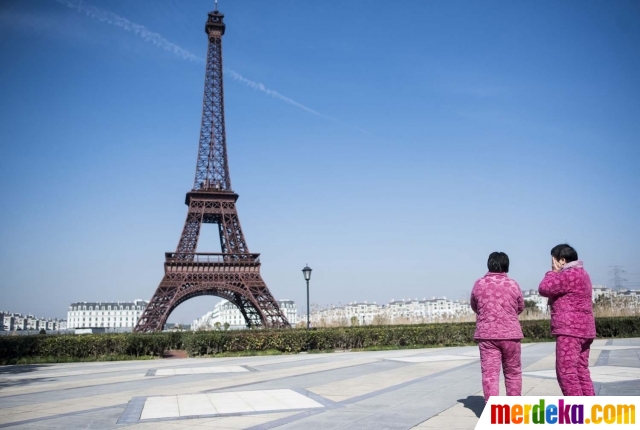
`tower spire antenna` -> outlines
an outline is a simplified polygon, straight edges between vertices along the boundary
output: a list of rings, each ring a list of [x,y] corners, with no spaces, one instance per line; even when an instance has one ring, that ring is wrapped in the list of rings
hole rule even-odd
[[[215,11],[218,11],[218,0],[215,0]]]

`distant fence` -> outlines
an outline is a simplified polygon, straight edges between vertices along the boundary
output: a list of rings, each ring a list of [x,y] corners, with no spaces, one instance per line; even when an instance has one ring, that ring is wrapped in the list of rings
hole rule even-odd
[[[41,330],[15,330],[13,331],[0,331],[0,336],[18,336],[39,335]],[[132,327],[127,327],[125,328],[102,328],[98,331],[94,331],[94,333],[116,334],[119,333],[128,333],[132,332]],[[68,329],[64,330],[45,330],[47,335],[61,335],[76,334],[76,329]]]
[[[40,330],[24,330],[6,331],[2,330],[4,331],[0,331],[0,336],[17,336],[36,335],[40,334]],[[46,335],[51,335],[74,334],[74,330],[73,329],[69,330],[46,330]]]

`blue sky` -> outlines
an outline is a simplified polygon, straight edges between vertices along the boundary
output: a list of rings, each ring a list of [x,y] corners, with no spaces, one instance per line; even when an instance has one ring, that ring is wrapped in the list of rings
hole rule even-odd
[[[629,287],[640,287],[640,168],[640,4],[632,1],[526,1],[444,2],[220,0],[228,30],[223,38],[224,66],[300,105],[295,105],[225,75],[227,140],[233,189],[240,195],[238,210],[250,251],[262,253],[262,274],[275,296],[305,302],[305,287],[300,270],[308,263],[313,269],[311,302],[324,304],[441,296],[466,298],[475,279],[485,274],[487,254],[497,249],[511,256],[511,275],[524,288],[535,288],[549,266],[550,247],[566,241],[574,245],[596,284],[609,283],[611,264],[625,267]],[[4,1],[0,1],[0,258],[2,309],[61,318],[72,301],[149,299],[161,279],[164,252],[175,250],[185,217],[184,194],[192,187],[201,115],[206,38],[203,27],[213,1],[85,1],[79,12],[77,0]],[[198,298],[179,306],[170,320],[187,322],[201,315],[217,300]],[[199,251],[219,251],[216,229],[206,226]],[[119,18],[159,35],[129,31]]]

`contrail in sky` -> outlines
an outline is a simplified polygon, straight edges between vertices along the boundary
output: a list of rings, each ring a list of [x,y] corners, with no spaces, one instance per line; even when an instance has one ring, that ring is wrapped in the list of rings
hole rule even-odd
[[[173,43],[164,38],[159,34],[148,29],[144,26],[133,22],[112,12],[85,3],[81,0],[56,0],[57,2],[85,15],[90,18],[116,26],[128,32],[134,33],[147,42],[149,42],[185,60],[200,63],[204,63],[204,59]],[[317,116],[345,125],[355,128],[364,133],[369,134],[367,131],[360,128],[343,122],[335,118],[324,115],[294,100],[266,87],[261,83],[256,82],[246,78],[236,71],[229,69],[225,69],[224,72],[234,80],[243,84],[246,86]]]
[[[323,115],[273,90],[266,88],[262,83],[258,83],[248,79],[244,77],[237,72],[229,69],[225,69],[225,72],[234,80],[242,83],[249,87],[259,91],[263,92],[268,95],[297,107],[315,115],[319,116],[324,117]]]
[[[175,54],[183,59],[198,62],[203,62],[204,60],[179,46],[167,40],[157,33],[151,31],[142,25],[134,23],[129,20],[114,13],[85,3],[81,0],[76,1],[68,0],[56,0],[57,2],[77,11],[84,14],[89,17],[121,28],[126,31],[131,32],[139,36],[146,41]]]

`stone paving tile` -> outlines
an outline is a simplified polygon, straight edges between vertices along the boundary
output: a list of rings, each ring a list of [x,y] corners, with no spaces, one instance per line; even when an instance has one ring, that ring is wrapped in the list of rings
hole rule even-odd
[[[274,379],[269,379],[263,382],[259,381],[246,385],[247,389],[281,389],[295,387],[310,387],[333,383],[337,383],[346,379],[366,375],[369,379],[377,378],[380,373],[385,371],[403,368],[411,364],[401,362],[379,359],[381,360],[369,362],[365,365],[353,365],[349,362],[344,366],[325,371],[313,372],[290,376],[286,378]],[[227,390],[232,390],[237,388],[232,387]],[[257,367],[262,372],[263,368]],[[313,367],[308,366],[310,371]]]
[[[328,399],[335,401],[341,401],[345,400],[345,396],[348,398],[355,397],[370,392],[378,390],[438,372],[459,366],[465,362],[457,361],[437,361],[439,362],[422,363],[378,373],[373,377],[366,375],[353,378],[345,379],[339,382],[334,382],[318,386],[310,387],[309,390]]]
[[[249,370],[243,367],[239,366],[215,366],[213,367],[200,367],[178,368],[172,368],[158,369],[155,374],[157,376],[168,376],[183,375],[204,374],[227,373],[248,372]]]
[[[178,402],[179,412],[181,417],[188,416],[211,415],[217,414],[218,412],[214,405],[206,394],[194,394],[187,396],[178,396]]]
[[[388,360],[407,362],[414,363],[432,362],[441,361],[446,361],[469,360],[477,360],[479,356],[471,355],[472,354],[465,355],[452,355],[442,354],[444,355],[430,356],[414,356],[410,357],[392,358]]]
[[[613,346],[615,345],[608,346],[604,345],[606,346],[595,346],[590,349],[595,350],[625,350],[640,349],[640,345],[629,345],[625,346],[621,345]]]
[[[147,419],[170,418],[176,418],[180,416],[178,401],[177,396],[164,396],[160,397],[149,397],[146,401],[142,411],[140,419],[142,420]]]
[[[198,417],[217,414],[243,414],[255,412],[263,412],[299,409],[323,408],[323,405],[303,395],[292,390],[263,390],[259,391],[245,391],[169,396],[147,397],[139,420],[180,418],[191,416]]]
[[[627,381],[623,382],[620,382],[605,384],[602,385],[597,395],[604,396],[640,396],[640,383],[637,381]]]
[[[413,428],[422,429],[456,429],[473,430],[478,422],[478,418],[474,417],[447,416],[437,416]]]
[[[637,380],[640,387],[640,368],[615,366],[610,366],[601,366],[591,367],[590,370],[591,377],[594,382],[605,383],[626,381]],[[556,378],[556,372],[554,368],[553,370],[547,370],[528,372],[523,372],[523,376],[540,377],[544,377],[554,379]]]

